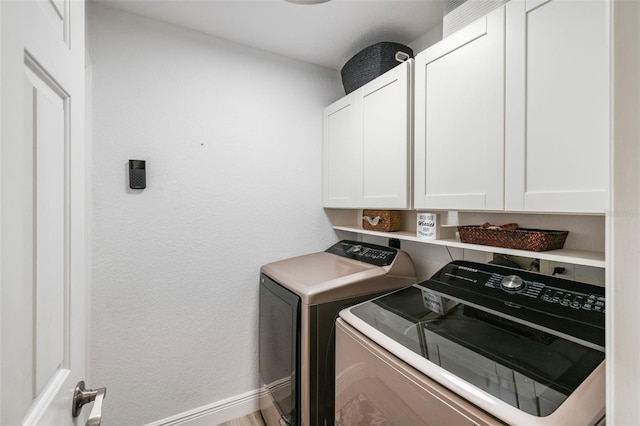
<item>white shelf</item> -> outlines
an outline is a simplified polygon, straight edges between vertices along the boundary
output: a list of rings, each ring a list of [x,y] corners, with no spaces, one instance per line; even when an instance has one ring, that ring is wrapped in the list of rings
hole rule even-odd
[[[389,232],[383,232],[366,230],[359,226],[332,226],[336,230],[388,238],[395,238],[401,240],[418,242],[428,244],[445,246],[478,251],[504,254],[507,255],[527,257],[574,264],[601,268],[605,268],[605,253],[565,249],[538,252],[497,247],[464,243],[461,242],[457,239],[449,239],[427,240],[417,237],[414,233],[405,231]]]

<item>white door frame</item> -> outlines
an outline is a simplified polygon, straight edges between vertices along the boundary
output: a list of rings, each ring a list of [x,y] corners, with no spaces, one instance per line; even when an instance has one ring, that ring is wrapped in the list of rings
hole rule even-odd
[[[640,73],[640,52],[637,47],[640,42],[640,3],[635,1],[611,1],[612,13],[612,118],[610,184],[610,203],[606,218],[607,234],[606,261],[607,283],[606,287],[607,311],[607,340],[606,344],[607,382],[607,424],[618,425],[640,424],[640,405],[637,400],[640,390],[640,331],[638,325],[638,301],[640,297],[640,200],[640,84],[638,80]]]

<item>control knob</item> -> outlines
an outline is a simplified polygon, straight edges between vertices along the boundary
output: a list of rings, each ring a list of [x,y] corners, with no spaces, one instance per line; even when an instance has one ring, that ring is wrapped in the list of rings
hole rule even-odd
[[[510,275],[504,277],[501,282],[501,287],[508,291],[518,291],[524,287],[524,282],[522,278],[516,275]]]

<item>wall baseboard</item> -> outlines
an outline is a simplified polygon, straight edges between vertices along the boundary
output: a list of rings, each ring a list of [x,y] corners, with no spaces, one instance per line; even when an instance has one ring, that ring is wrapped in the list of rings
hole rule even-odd
[[[197,408],[163,419],[150,423],[144,426],[175,426],[179,425],[194,426],[210,426],[215,425],[247,415],[259,410],[259,399],[263,392],[257,389]]]

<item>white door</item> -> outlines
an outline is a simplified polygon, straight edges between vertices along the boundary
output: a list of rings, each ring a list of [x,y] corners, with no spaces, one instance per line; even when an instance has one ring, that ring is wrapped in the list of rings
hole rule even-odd
[[[609,164],[609,14],[610,2],[602,0],[588,1],[555,0],[549,1],[513,0],[507,4],[506,118],[505,199],[506,210],[603,213],[607,206]]]
[[[356,92],[346,96],[325,108],[324,112],[323,147],[323,207],[360,207],[362,200],[362,126],[358,119],[360,109],[359,100]]]
[[[415,193],[414,204],[416,208],[503,210],[504,134],[504,8],[499,8],[424,51],[416,57],[415,108],[416,112],[415,141]]]
[[[71,413],[72,399],[76,383],[84,378],[86,345],[85,331],[87,287],[85,210],[84,85],[84,2],[75,0],[11,1],[0,1],[1,81],[0,132],[0,261],[1,377],[0,424],[74,425]]]
[[[503,206],[504,132],[504,8],[499,8],[418,55],[416,63],[415,208],[501,210]]]
[[[412,111],[411,106],[411,76],[413,68],[412,58],[390,70],[361,88],[362,120],[362,138],[363,142],[362,155],[362,207],[371,208],[408,208],[410,203],[410,168]]]

